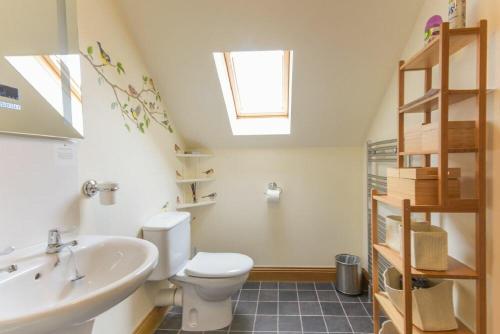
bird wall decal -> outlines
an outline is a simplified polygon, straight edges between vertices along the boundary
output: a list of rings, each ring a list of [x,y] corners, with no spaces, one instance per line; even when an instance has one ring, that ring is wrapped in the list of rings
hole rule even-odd
[[[97,43],[99,49],[101,60],[104,62],[102,63],[111,64],[111,58],[108,53],[104,50],[100,42],[98,40]]]
[[[156,88],[152,79],[147,75],[142,76],[141,86],[130,83],[123,86],[118,83],[114,80],[113,72],[109,72],[108,69],[113,69],[114,73],[123,76],[126,74],[123,64],[119,61],[114,63],[110,55],[104,48],[100,41],[96,41],[98,49],[98,57],[94,57],[94,45],[89,45],[85,52],[80,50],[80,53],[90,64],[98,75],[98,84],[107,84],[113,91],[116,100],[111,103],[111,110],[119,110],[122,114],[124,121],[124,125],[127,130],[131,132],[131,125],[135,126],[141,133],[145,133],[145,131],[153,121],[171,133],[175,132],[174,131],[166,111],[162,105],[159,91]]]

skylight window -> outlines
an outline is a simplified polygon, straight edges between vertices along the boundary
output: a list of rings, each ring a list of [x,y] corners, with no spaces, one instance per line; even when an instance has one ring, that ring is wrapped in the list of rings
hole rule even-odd
[[[291,87],[292,51],[286,50],[277,50],[273,51],[250,51],[213,53],[229,118],[234,135],[290,134],[290,107]]]

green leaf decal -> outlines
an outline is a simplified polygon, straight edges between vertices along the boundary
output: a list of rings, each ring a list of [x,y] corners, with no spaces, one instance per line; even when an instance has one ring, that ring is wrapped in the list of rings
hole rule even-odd
[[[92,46],[88,46],[87,49],[87,53],[92,59],[93,52],[93,48]]]
[[[121,62],[117,62],[116,67],[118,74],[122,74],[123,73],[124,75],[125,71]]]

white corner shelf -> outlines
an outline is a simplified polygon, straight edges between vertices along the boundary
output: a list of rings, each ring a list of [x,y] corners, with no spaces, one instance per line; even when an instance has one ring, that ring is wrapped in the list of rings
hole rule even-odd
[[[208,182],[213,181],[216,179],[211,177],[212,178],[200,178],[182,179],[177,179],[176,182],[178,184],[188,184],[202,182]]]
[[[208,201],[203,201],[195,203],[182,203],[177,205],[177,209],[183,209],[195,207],[199,207],[211,205],[215,204],[217,202],[214,200],[210,200]]]
[[[212,157],[212,154],[198,153],[191,154],[185,153],[177,153],[176,156],[180,158],[205,158]]]

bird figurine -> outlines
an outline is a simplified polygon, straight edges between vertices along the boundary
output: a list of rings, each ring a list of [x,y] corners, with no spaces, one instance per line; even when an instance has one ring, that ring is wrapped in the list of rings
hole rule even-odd
[[[207,195],[200,197],[203,198],[209,198],[211,200],[215,200],[216,196],[217,198],[217,194],[218,193],[215,192],[211,193]]]
[[[209,169],[203,172],[204,174],[209,175],[214,173],[214,169],[212,168]]]
[[[174,144],[174,149],[176,153],[179,153],[181,150],[181,148],[176,144]]]
[[[98,40],[97,42],[99,49],[100,55],[103,62],[103,63],[108,64],[112,63],[111,62],[111,58],[110,57],[102,47],[101,43]]]
[[[137,90],[130,84],[128,86],[128,90],[131,95],[133,96],[137,96],[138,94]]]

